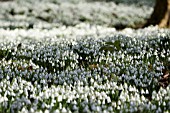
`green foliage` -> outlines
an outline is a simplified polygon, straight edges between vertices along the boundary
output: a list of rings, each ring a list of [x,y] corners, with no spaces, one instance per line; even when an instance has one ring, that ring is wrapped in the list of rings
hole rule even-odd
[[[116,42],[115,40],[113,44],[113,42],[108,42],[104,43],[107,45],[102,46],[99,50],[101,53],[103,51],[108,52],[108,51],[112,53],[112,52],[121,50],[121,41],[120,40],[116,40]]]

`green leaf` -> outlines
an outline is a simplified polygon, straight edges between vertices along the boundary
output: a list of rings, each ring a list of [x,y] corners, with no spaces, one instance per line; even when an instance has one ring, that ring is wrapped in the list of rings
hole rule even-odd
[[[99,51],[102,52],[102,51],[109,52],[107,51],[113,52],[114,51],[114,47],[110,46],[104,46],[100,48]]]
[[[111,42],[107,42],[104,44],[109,45],[114,45],[114,43],[110,41]]]
[[[6,51],[8,50],[0,50],[0,60],[2,60],[6,55]]]
[[[4,57],[7,61],[8,60],[12,58],[12,52],[9,50],[0,50],[0,59],[1,61]]]
[[[121,44],[120,40],[116,40],[114,43],[114,45],[118,51],[119,50],[121,49]]]
[[[121,44],[120,40],[116,40],[115,42],[111,42],[111,41],[104,43],[107,45],[102,47],[101,46],[101,51],[103,50],[107,51],[105,50],[112,52],[114,51],[112,50],[118,50],[118,52],[121,48]]]

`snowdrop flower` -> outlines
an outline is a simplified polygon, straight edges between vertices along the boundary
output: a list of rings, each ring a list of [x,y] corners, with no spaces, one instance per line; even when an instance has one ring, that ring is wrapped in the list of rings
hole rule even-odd
[[[132,87],[130,84],[129,89],[129,91],[134,92],[136,91],[135,87]]]
[[[149,94],[148,88],[147,90],[146,88],[146,93],[144,94]]]
[[[144,89],[141,89],[141,94],[145,94],[145,93]]]
[[[75,111],[79,110],[77,109],[79,108],[75,105],[74,104],[72,109]]]
[[[66,108],[62,108],[61,112],[63,113],[67,113],[67,112]]]
[[[30,111],[32,113],[34,113],[35,112],[33,108],[31,108]]]
[[[61,112],[57,109],[53,112],[55,113],[59,113]]]
[[[111,101],[110,97],[107,97],[107,103],[111,103]]]
[[[96,107],[93,103],[91,106],[92,111],[96,111],[97,108]]]
[[[141,98],[142,101],[146,101],[145,97],[142,95]]]
[[[90,111],[88,105],[86,105],[83,110],[83,112],[89,113]]]
[[[156,113],[161,113],[162,111],[160,107],[158,107],[158,110],[157,108]]]
[[[45,112],[43,113],[50,113],[49,110],[45,110]]]

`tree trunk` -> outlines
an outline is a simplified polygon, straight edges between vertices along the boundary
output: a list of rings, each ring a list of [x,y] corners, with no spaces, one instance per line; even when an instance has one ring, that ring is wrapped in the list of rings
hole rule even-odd
[[[155,5],[154,10],[150,18],[149,20],[148,18],[148,20],[144,27],[151,25],[158,25],[158,26],[163,28],[167,27],[165,28],[170,28],[170,0],[156,0],[156,4]]]

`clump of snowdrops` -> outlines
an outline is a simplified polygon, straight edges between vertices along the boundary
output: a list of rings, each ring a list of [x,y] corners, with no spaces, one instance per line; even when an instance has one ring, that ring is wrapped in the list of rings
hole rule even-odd
[[[120,32],[115,32],[115,29],[98,26],[99,27],[94,27],[84,24],[73,27],[62,27],[46,30],[36,28],[27,30],[22,29],[8,30],[1,29],[2,33],[0,36],[0,104],[0,112],[52,112],[56,113],[61,112],[65,113],[70,112],[155,112],[159,113],[164,112],[169,112],[170,108],[170,85],[168,84],[160,85],[159,81],[164,75],[163,69],[169,71],[170,53],[170,31],[151,27],[141,30],[126,29]]]

